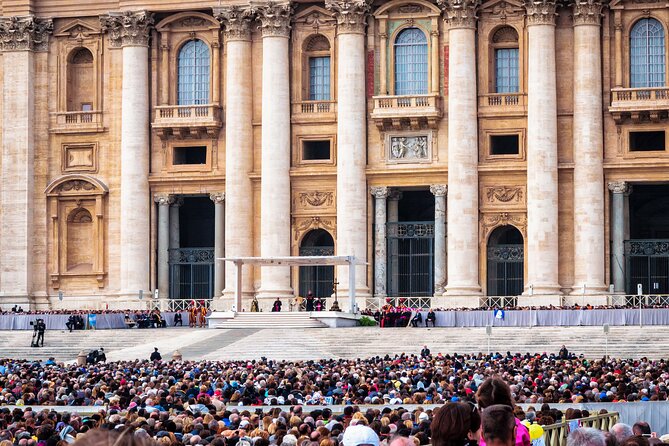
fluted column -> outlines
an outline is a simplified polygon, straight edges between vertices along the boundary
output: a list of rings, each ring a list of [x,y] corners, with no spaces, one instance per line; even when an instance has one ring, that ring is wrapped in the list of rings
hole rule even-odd
[[[448,110],[448,225],[447,229],[448,259],[448,284],[445,293],[450,296],[474,296],[481,293],[478,270],[479,266],[478,227],[478,152],[475,30],[476,26],[476,9],[479,4],[478,0],[439,0],[438,3],[444,8],[445,20],[449,28],[449,87]]]
[[[527,165],[527,244],[528,268],[526,286],[533,285],[533,296],[544,295],[556,296],[560,294],[558,279],[558,180],[557,157],[557,112],[556,89],[555,29],[556,4],[555,0],[526,1],[528,38],[529,37],[528,96]]]
[[[225,266],[223,261],[219,260],[225,256],[224,239],[225,241],[225,193],[210,193],[210,199],[214,202],[215,208],[215,221],[214,228],[215,232],[214,243],[214,256],[215,260],[214,271],[214,297],[217,298],[221,297],[224,289],[224,276]]]
[[[603,156],[603,131],[600,28],[600,21],[602,5],[599,0],[578,0],[573,4],[574,36],[574,64],[573,89],[574,105],[573,128],[574,184],[574,293],[582,294],[584,285],[587,293],[600,293],[606,290],[605,281],[605,234]]]
[[[144,11],[127,11],[120,13],[113,13],[101,18],[103,30],[109,33],[110,47],[122,47],[123,65],[121,104],[121,148],[120,235],[120,246],[121,294],[136,296],[139,290],[149,290],[149,249],[150,237],[149,218],[150,200],[148,179],[149,169],[149,101],[148,40],[154,16]]]
[[[387,254],[386,225],[387,221],[386,202],[388,195],[388,188],[384,186],[375,186],[370,188],[370,193],[375,199],[375,218],[374,227],[375,231],[374,238],[375,242],[374,265],[374,296],[378,298],[384,298],[387,294],[386,290],[387,276]]]
[[[173,196],[173,201],[170,207],[169,221],[170,227],[170,238],[169,243],[170,249],[180,249],[180,220],[179,209],[183,204],[183,199],[178,196]]]
[[[328,9],[332,10],[337,21],[337,46],[339,56],[337,66],[338,103],[337,134],[337,255],[355,256],[356,260],[363,263],[367,263],[367,205],[365,168],[366,164],[366,145],[367,139],[366,124],[365,63],[365,36],[366,16],[369,10],[369,0],[326,0],[325,4]],[[360,264],[356,269],[356,293],[363,296],[370,294],[367,282],[366,266]],[[349,268],[340,266],[337,273],[341,294],[348,294]]]
[[[435,200],[434,257],[434,296],[442,295],[444,291],[444,286],[446,282],[446,197],[448,186],[443,184],[430,185],[430,191],[435,195]]]
[[[248,68],[252,66],[251,35],[252,13],[248,8],[234,6],[214,10],[216,17],[223,24],[226,45],[225,120],[226,144],[225,181],[225,254],[230,257],[253,256],[253,187],[249,175],[253,168],[253,123],[252,109],[253,83]],[[225,263],[225,291],[226,303],[232,305],[236,290],[236,267],[230,262]],[[244,266],[243,273],[242,292],[245,297],[250,297],[253,292],[252,268]]]
[[[608,182],[608,189],[612,192],[611,209],[611,269],[612,281],[614,285],[614,292],[619,293],[625,293],[626,268],[624,256],[625,220],[625,195],[629,193],[631,188],[628,183],[620,181]]]
[[[174,199],[168,194],[155,194],[154,199],[158,206],[158,226],[157,231],[158,235],[157,252],[157,285],[161,299],[169,296],[169,236],[170,223],[169,221],[170,213],[170,206]]]
[[[262,257],[290,256],[290,250],[290,132],[289,36],[292,6],[290,1],[272,1],[253,6],[261,25],[263,53],[262,80],[262,152],[261,181],[261,233],[260,238]],[[259,298],[273,299],[292,295],[289,267],[263,267],[261,273],[261,287],[258,293]]]

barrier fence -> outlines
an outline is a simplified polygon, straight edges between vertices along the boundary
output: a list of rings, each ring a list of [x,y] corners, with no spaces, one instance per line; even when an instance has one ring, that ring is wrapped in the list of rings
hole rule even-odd
[[[604,431],[608,431],[612,426],[618,422],[619,418],[619,414],[614,412],[603,414],[599,414],[589,417],[571,420],[567,420],[547,426],[543,426],[544,432],[544,440],[545,446],[565,446],[567,443],[567,438],[571,430],[581,427],[589,427]]]

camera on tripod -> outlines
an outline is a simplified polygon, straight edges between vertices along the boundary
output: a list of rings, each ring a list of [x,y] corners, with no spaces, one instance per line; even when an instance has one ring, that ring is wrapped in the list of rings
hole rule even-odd
[[[34,321],[30,321],[29,323],[33,328],[33,332],[31,344],[31,347],[36,347],[43,346],[44,340],[44,333],[46,329],[46,325],[43,319],[39,318]]]

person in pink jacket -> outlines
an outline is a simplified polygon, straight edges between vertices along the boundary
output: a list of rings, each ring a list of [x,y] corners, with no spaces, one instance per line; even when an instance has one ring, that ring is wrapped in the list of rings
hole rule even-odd
[[[484,410],[488,407],[495,405],[506,405],[513,409],[515,405],[509,385],[498,376],[494,376],[485,380],[479,387],[476,394],[476,399],[480,410]],[[515,421],[516,427],[516,431],[515,446],[532,446],[528,429],[516,417]],[[485,442],[482,436],[478,445],[485,446]]]

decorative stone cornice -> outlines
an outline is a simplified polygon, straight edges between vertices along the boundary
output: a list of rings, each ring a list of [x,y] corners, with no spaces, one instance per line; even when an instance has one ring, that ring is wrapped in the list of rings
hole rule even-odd
[[[291,1],[267,1],[265,2],[253,2],[250,6],[250,11],[257,17],[260,22],[260,27],[263,37],[270,37],[274,36],[281,37],[290,37],[290,25],[293,9],[293,5]]]
[[[155,203],[156,203],[160,206],[168,206],[172,204],[174,200],[172,195],[165,193],[157,193],[159,194],[154,194],[153,198]]]
[[[4,52],[17,51],[44,51],[48,50],[48,42],[49,36],[53,31],[53,21],[50,19],[42,19],[31,16],[0,17],[0,51]]]
[[[571,5],[573,9],[573,22],[574,26],[581,25],[595,25],[599,26],[601,21],[602,11],[603,4],[602,4],[601,0],[576,0]]]
[[[214,8],[214,17],[221,23],[224,29],[224,35],[227,40],[251,40],[251,26],[254,18],[253,13],[249,7],[233,5],[228,7]]]
[[[219,192],[215,193],[211,193],[210,195],[210,199],[214,202],[215,205],[219,205],[224,204],[225,200],[225,193]]]
[[[434,195],[438,197],[444,196],[446,195],[448,190],[448,186],[444,184],[435,184],[430,186],[430,192]]]
[[[129,46],[147,46],[151,28],[154,23],[154,19],[153,14],[143,11],[125,11],[120,13],[115,12],[111,12],[107,15],[100,17],[101,26],[103,31],[109,33],[110,46],[114,48]]]
[[[337,21],[337,30],[339,34],[352,33],[357,33],[364,34],[366,25],[366,19],[370,9],[370,0],[326,0],[325,3],[326,8],[332,11]]]
[[[557,14],[556,9],[557,5],[556,0],[525,0],[525,4],[527,21],[527,25],[555,25],[555,21]]]
[[[476,28],[477,13],[477,9],[480,4],[480,0],[437,0],[437,2],[444,12],[444,20],[450,29],[465,28]]]
[[[613,182],[608,182],[608,188],[612,193],[617,194],[623,194],[628,193],[631,191],[631,187],[628,182],[620,181],[611,181]]]
[[[388,187],[384,186],[374,186],[370,187],[370,194],[376,198],[377,199],[386,199],[388,195],[389,189]]]

